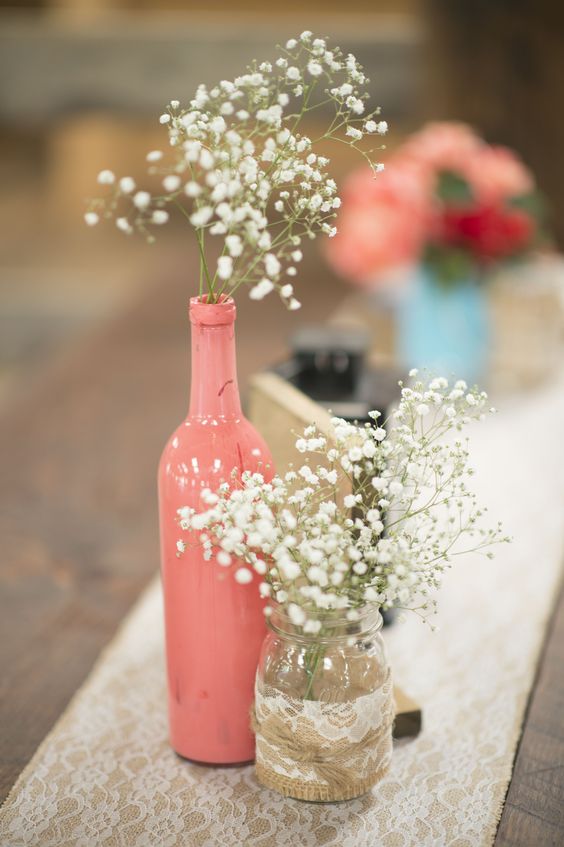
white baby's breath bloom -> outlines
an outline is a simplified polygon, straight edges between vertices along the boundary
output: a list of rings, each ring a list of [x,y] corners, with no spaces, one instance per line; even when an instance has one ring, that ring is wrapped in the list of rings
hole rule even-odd
[[[225,242],[230,255],[233,257],[237,257],[241,255],[243,251],[243,243],[241,237],[237,235],[230,235],[226,237]]]
[[[89,226],[95,226],[99,221],[99,215],[94,212],[87,212],[84,216],[85,223]]]
[[[131,234],[133,231],[133,229],[127,218],[121,217],[116,219],[116,227],[121,231],[127,234]]]
[[[167,223],[169,219],[169,215],[167,211],[162,209],[158,209],[153,211],[151,218],[152,223],[159,225],[163,225]]]
[[[362,446],[362,453],[363,457],[370,459],[374,457],[377,452],[377,448],[375,443],[370,440],[366,440]]]
[[[297,626],[303,625],[306,619],[306,615],[303,609],[295,603],[290,603],[288,607],[288,614],[292,623]]]
[[[365,110],[364,103],[357,97],[352,96],[347,98],[346,104],[349,109],[354,113],[358,115],[362,114]]]
[[[268,250],[270,248],[272,239],[270,233],[264,231],[260,236],[257,241],[257,245],[260,249],[264,250]]]
[[[206,149],[202,149],[200,153],[199,159],[199,163],[201,167],[205,170],[210,170],[215,165],[215,160],[213,155],[210,150]]]
[[[120,179],[119,184],[120,191],[125,194],[130,194],[135,190],[136,186],[135,182],[133,178],[128,176],[126,176]]]
[[[301,302],[296,299],[297,298],[292,298],[289,303],[288,306],[289,310],[292,311],[297,310],[301,308]]]
[[[166,176],[163,180],[163,186],[166,191],[170,193],[174,192],[179,188],[181,184],[181,177],[175,174],[171,174]]]
[[[216,559],[219,565],[226,567],[230,566],[232,562],[232,558],[230,554],[222,550],[217,553]]]
[[[321,64],[315,60],[311,60],[308,64],[307,69],[310,74],[315,77],[320,76],[323,72],[323,68]]]
[[[237,582],[242,585],[248,584],[252,582],[253,578],[252,572],[247,568],[239,568],[235,573],[234,577]]]
[[[133,203],[139,210],[143,210],[147,209],[150,204],[151,200],[151,196],[149,192],[145,191],[138,191],[133,198]]]
[[[115,177],[114,173],[110,170],[106,169],[101,171],[98,175],[97,180],[99,184],[104,185],[112,185],[115,181]]]
[[[199,227],[203,226],[208,223],[211,218],[213,214],[213,208],[209,206],[203,206],[195,212],[190,216],[190,221],[194,227]]]
[[[267,253],[264,258],[264,262],[266,273],[270,276],[276,277],[279,274],[281,267],[280,263],[277,257],[271,253]]]
[[[254,300],[261,300],[273,290],[274,290],[274,285],[271,281],[264,277],[258,284],[251,289],[249,293],[249,297]]]
[[[170,115],[167,113],[163,113],[159,118],[159,123],[164,125],[169,123],[171,119]]]
[[[358,128],[351,126],[349,126],[346,131],[346,135],[356,140],[361,140],[363,136],[362,132]]]
[[[154,150],[147,153],[146,159],[148,162],[153,163],[158,161],[162,159],[163,155],[162,151],[158,150]]]
[[[217,273],[219,278],[223,280],[228,280],[231,276],[233,272],[233,260],[231,256],[223,256],[218,259],[217,266]]]
[[[226,124],[225,120],[222,116],[218,116],[209,121],[209,128],[213,133],[221,134],[225,132],[226,128]]]
[[[203,190],[201,186],[197,182],[193,181],[190,181],[185,184],[184,189],[185,195],[191,198],[196,198],[201,194]]]

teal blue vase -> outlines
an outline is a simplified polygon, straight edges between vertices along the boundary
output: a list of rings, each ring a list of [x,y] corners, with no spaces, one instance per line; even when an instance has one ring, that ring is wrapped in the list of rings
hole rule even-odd
[[[447,285],[439,281],[428,268],[423,266],[419,268],[399,306],[397,325],[397,341],[399,358],[406,368],[425,368],[434,374],[462,378],[470,385],[484,380],[488,362],[489,334],[488,304],[484,285],[473,279],[466,279]]]

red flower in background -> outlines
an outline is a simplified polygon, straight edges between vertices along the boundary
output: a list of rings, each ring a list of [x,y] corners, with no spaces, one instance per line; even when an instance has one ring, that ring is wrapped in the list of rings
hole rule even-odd
[[[442,213],[439,220],[436,242],[443,245],[462,248],[468,250],[481,262],[492,262],[520,253],[530,245],[535,232],[535,225],[530,216],[521,210],[496,204],[465,208],[447,207]]]

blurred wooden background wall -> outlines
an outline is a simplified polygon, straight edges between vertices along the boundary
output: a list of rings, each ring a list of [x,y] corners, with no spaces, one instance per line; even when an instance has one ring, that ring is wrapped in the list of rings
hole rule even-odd
[[[560,246],[564,246],[564,114],[562,107],[564,87],[564,3],[560,0],[427,0],[425,8],[428,81],[427,113],[470,122],[478,127],[490,141],[509,145],[517,150],[536,174],[540,186],[549,200],[550,223]]]

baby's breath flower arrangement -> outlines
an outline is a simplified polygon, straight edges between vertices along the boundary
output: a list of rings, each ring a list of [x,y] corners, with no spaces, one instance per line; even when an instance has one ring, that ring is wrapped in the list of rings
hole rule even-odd
[[[261,576],[260,593],[283,608],[294,625],[313,635],[323,629],[323,615],[339,609],[353,622],[366,604],[411,609],[427,620],[435,610],[434,592],[456,556],[471,552],[492,556],[491,545],[507,540],[498,524],[494,529],[481,526],[484,513],[467,483],[472,474],[467,443],[459,434],[469,423],[495,411],[488,408],[487,393],[468,388],[461,379],[451,386],[445,378],[436,378],[427,383],[418,380],[410,387],[402,386],[400,404],[389,420],[380,423],[378,411],[371,414],[374,423],[361,426],[333,418],[333,446],[311,425],[296,442],[297,450],[304,454],[304,464],[266,483],[260,473],[243,474],[240,486],[234,489],[226,481],[217,492],[204,490],[202,511],[184,507],[179,513],[180,527],[190,535],[177,543],[180,555],[188,543],[203,543],[207,558],[226,568],[238,560],[234,578],[241,583],[252,582],[254,571]]]
[[[468,484],[471,473],[468,448],[460,434],[469,422],[486,416],[488,395],[457,380],[452,386],[443,377],[402,387],[400,404],[389,420],[382,422],[377,411],[366,426],[334,418],[329,438],[310,425],[295,443],[305,463],[267,482],[261,473],[236,473],[216,491],[202,491],[202,508],[180,508],[179,522],[186,535],[177,542],[179,558],[189,544],[203,544],[209,567],[232,569],[238,584],[258,583],[271,624],[260,655],[255,682],[252,724],[256,738],[256,773],[259,783],[296,799],[332,801],[350,799],[366,793],[387,772],[392,754],[393,697],[390,668],[379,629],[382,621],[378,609],[394,606],[413,610],[426,620],[436,611],[433,594],[456,556],[468,552],[491,554],[490,545],[505,539],[499,525],[491,530],[482,526],[483,512]]]
[[[224,80],[210,89],[201,84],[187,107],[172,99],[159,120],[168,133],[169,156],[157,149],[147,154],[148,172],[159,184],[157,190],[138,189],[132,177],[117,178],[111,170],[102,170],[97,181],[108,188],[107,196],[90,200],[84,221],[92,227],[102,219],[114,219],[118,229],[127,234],[137,232],[154,241],[153,229],[168,222],[171,211],[183,215],[195,230],[200,256],[199,295],[214,303],[247,285],[251,299],[259,300],[275,290],[290,310],[299,308],[292,281],[302,258],[302,240],[337,233],[333,222],[340,204],[336,184],[327,170],[330,161],[318,149],[325,141],[340,142],[358,150],[376,173],[384,167],[371,159],[374,151],[358,147],[364,135],[385,135],[388,125],[379,118],[379,108],[367,112],[366,76],[356,59],[307,31],[280,48],[275,62],[253,62],[245,73],[231,81]],[[324,132],[313,140],[301,132],[303,119],[320,109],[331,112]],[[219,259],[211,264],[208,235],[222,240]]]

